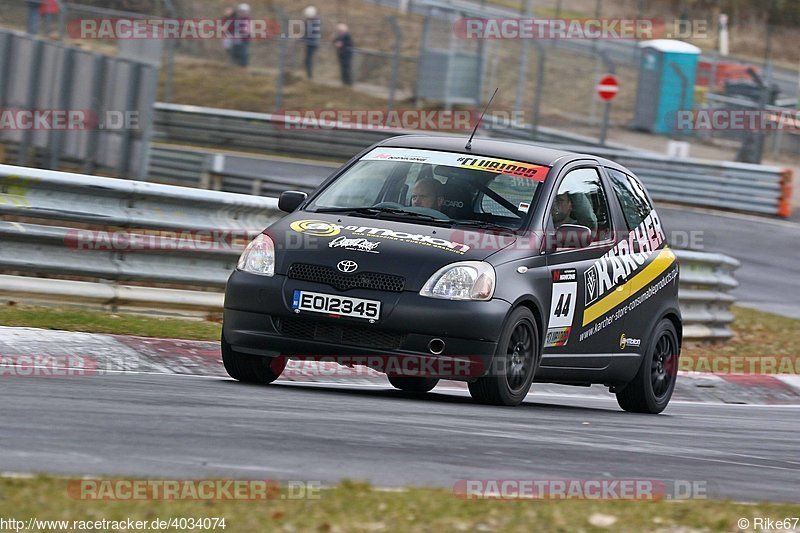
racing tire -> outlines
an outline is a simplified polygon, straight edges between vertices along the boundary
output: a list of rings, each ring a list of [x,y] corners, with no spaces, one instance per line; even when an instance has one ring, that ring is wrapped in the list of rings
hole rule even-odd
[[[281,356],[275,357],[269,357],[239,353],[234,350],[223,338],[221,342],[221,348],[223,364],[229,376],[241,382],[257,384],[269,384],[276,380],[284,370],[286,363],[286,358]]]
[[[520,405],[529,391],[539,360],[541,348],[538,328],[533,315],[529,309],[521,307],[513,311],[505,324],[499,340],[491,370],[488,375],[479,378],[468,385],[472,398],[479,403],[491,405],[510,406]]]
[[[631,412],[653,414],[661,413],[669,403],[674,390],[677,374],[679,351],[679,341],[675,327],[669,319],[662,319],[655,328],[651,337],[651,345],[643,358],[636,376],[621,390],[616,395],[619,406],[626,411]]]
[[[416,393],[426,393],[430,391],[438,384],[439,380],[438,378],[415,377],[391,376],[387,377],[392,386],[402,391]]]

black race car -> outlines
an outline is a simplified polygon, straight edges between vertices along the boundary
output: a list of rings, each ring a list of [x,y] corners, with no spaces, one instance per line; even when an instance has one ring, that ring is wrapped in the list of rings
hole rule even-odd
[[[667,406],[675,386],[682,327],[678,298],[678,260],[666,244],[665,231],[641,182],[627,169],[606,159],[518,143],[476,139],[468,148],[463,138],[414,135],[391,138],[368,149],[348,162],[309,196],[291,191],[281,194],[279,208],[291,214],[269,227],[248,246],[227,283],[221,357],[230,376],[244,382],[270,383],[280,376],[288,358],[328,358],[343,364],[363,364],[387,373],[395,388],[426,393],[442,378],[466,381],[475,401],[500,405],[519,405],[534,381],[579,385],[602,384],[611,388],[623,410],[658,414]]]

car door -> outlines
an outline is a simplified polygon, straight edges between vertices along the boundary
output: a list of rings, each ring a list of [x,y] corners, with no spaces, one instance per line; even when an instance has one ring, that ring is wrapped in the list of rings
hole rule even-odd
[[[626,286],[627,301],[620,305],[623,314],[618,353],[620,358],[641,353],[646,347],[646,338],[654,320],[658,318],[666,295],[676,296],[677,284],[671,284],[677,279],[678,267],[674,254],[666,246],[666,235],[654,206],[637,178],[618,169],[603,167],[614,196],[612,203],[619,219],[620,234],[614,256],[627,265],[625,277],[619,281]]]
[[[579,248],[549,248],[547,263],[552,282],[550,304],[541,367],[600,369],[608,366],[611,354],[617,349],[622,324],[601,315],[587,321],[586,310],[601,299],[600,284],[604,281],[597,271],[597,262],[615,246],[615,234],[608,200],[609,196],[598,167],[590,164],[580,164],[567,168],[554,188],[549,207],[548,235],[553,235],[557,227],[565,223],[589,227],[593,236],[592,244]]]

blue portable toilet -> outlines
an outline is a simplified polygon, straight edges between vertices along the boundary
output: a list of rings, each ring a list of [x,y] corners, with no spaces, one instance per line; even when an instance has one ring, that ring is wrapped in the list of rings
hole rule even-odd
[[[678,110],[691,110],[693,106],[697,64],[701,51],[698,47],[682,41],[666,39],[658,39],[639,42],[641,51],[640,68],[633,128],[655,133],[668,134],[677,133],[676,123]]]

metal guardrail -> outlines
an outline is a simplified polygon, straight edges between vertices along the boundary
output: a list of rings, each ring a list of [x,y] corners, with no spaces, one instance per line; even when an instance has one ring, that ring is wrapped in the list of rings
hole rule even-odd
[[[684,327],[684,339],[710,339],[723,340],[732,337],[730,326],[734,319],[729,307],[735,303],[735,297],[728,292],[739,286],[734,277],[734,272],[740,265],[739,261],[726,255],[685,250],[676,250],[680,264],[680,274],[679,297]]]
[[[316,188],[322,180],[317,181],[303,177],[281,177],[259,173],[236,171],[226,168],[226,154],[210,153],[197,149],[160,145],[155,145],[151,150],[149,179],[155,182],[251,195],[276,197],[286,190],[294,190],[310,192]],[[253,161],[263,162],[264,169],[269,169],[269,160],[252,157]]]
[[[0,214],[11,220],[0,221],[0,298],[24,298],[29,301],[89,303],[118,310],[151,309],[166,312],[202,314],[221,311],[223,287],[247,239],[281,216],[275,199],[165,185],[0,165]],[[724,255],[676,250],[681,263],[680,296],[686,326],[685,339],[724,339],[732,335],[728,327],[733,319],[728,307],[736,300],[728,292],[737,285],[731,274],[739,262]],[[144,246],[151,241],[156,238],[157,246]]]
[[[535,132],[523,127],[494,127],[490,131],[495,136],[529,141],[538,135],[546,140],[545,145],[606,157],[627,166],[643,180],[654,199],[686,204],[737,210],[788,217],[791,213],[791,192],[792,170],[769,166],[695,159],[678,159],[653,153],[592,145],[589,138],[541,128]],[[156,128],[162,138],[172,141],[223,147],[268,151],[294,155],[330,157],[347,159],[373,143],[395,135],[420,131],[382,129],[370,130],[339,123],[328,125],[324,128],[286,128],[282,115],[251,113],[217,109],[158,103],[156,107]],[[250,176],[233,176],[240,181],[239,190],[243,193],[241,182]],[[203,183],[199,175],[196,183]]]

